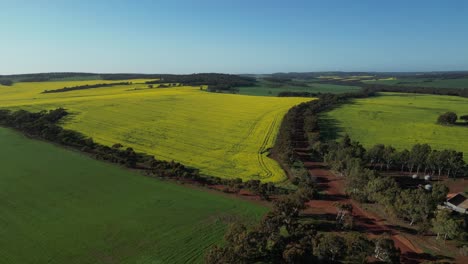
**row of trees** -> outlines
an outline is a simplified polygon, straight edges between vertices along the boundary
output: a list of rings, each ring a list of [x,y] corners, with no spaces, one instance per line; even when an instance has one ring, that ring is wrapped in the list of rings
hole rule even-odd
[[[255,84],[255,79],[251,77],[227,74],[209,73],[198,73],[200,74],[178,75],[172,75],[168,74],[162,75],[152,75],[152,78],[156,78],[159,80],[149,81],[145,83],[148,84],[175,83],[180,83],[184,85],[195,86],[208,85],[207,90],[211,92],[224,91],[233,91],[237,90],[237,87],[246,86],[251,86]]]
[[[320,96],[320,93],[303,92],[289,91],[281,91],[283,92],[279,92],[277,96],[280,97],[315,97]]]
[[[274,202],[273,208],[258,225],[251,227],[238,223],[231,226],[225,236],[225,244],[221,246],[215,246],[210,249],[205,258],[206,263],[212,264],[231,263],[338,263],[342,262],[355,263],[363,263],[370,257],[374,257],[382,261],[390,263],[399,263],[400,251],[396,249],[392,239],[382,236],[372,240],[360,233],[344,233],[340,234],[328,233],[318,233],[313,225],[300,219],[300,211],[307,207],[305,203],[316,195],[309,189],[300,188],[294,193],[281,198]]]
[[[93,77],[99,76],[99,74],[85,73],[62,72],[55,73],[51,72],[53,73],[42,73],[24,74],[4,75],[0,75],[0,79],[3,80],[10,80],[13,82],[40,82],[66,78],[74,78]]]
[[[46,90],[41,93],[55,93],[66,92],[71,91],[88,89],[97,88],[102,88],[114,86],[129,85],[133,84],[131,83],[133,82],[118,82],[116,83],[103,83],[88,85],[89,84],[84,85],[69,87],[65,87],[60,89],[50,90]]]
[[[366,155],[362,147],[358,142],[349,140],[349,138],[345,138],[331,147],[325,157],[325,161],[335,170],[345,177],[346,187],[346,191],[352,198],[362,202],[378,203],[390,212],[401,218],[409,221],[410,225],[416,223],[420,223],[421,228],[427,228],[430,223],[430,219],[434,216],[434,212],[439,204],[443,203],[446,199],[448,188],[442,184],[434,184],[431,190],[426,190],[422,188],[414,189],[402,189],[392,177],[383,177],[379,175],[373,170],[366,167],[367,162],[363,159]]]
[[[143,170],[149,177],[161,177],[185,180],[204,185],[223,185],[227,186],[232,190],[240,191],[242,189],[246,189],[263,198],[268,200],[270,195],[287,194],[289,190],[275,185],[271,183],[262,183],[258,180],[251,180],[243,182],[241,178],[233,179],[225,179],[217,177],[201,175],[197,169],[187,167],[179,162],[158,160],[153,156],[142,153],[136,152],[131,148],[126,148],[122,145],[118,143],[110,147],[97,143],[91,138],[85,136],[78,132],[62,128],[58,123],[62,118],[69,114],[63,107],[58,109],[33,113],[23,110],[13,112],[6,110],[0,110],[0,125],[13,128],[20,131],[29,136],[46,140],[70,147],[85,152],[99,160],[102,160],[122,165],[130,168]]]
[[[314,145],[316,149],[322,149],[315,154],[319,156],[323,154],[325,144],[320,143],[320,135],[317,114],[324,111],[332,108],[339,104],[346,102],[350,98],[364,98],[374,95],[371,91],[365,89],[361,91],[352,93],[334,94],[320,94],[318,100],[315,100],[297,105],[290,109],[285,115],[282,122],[274,145],[272,149],[272,157],[277,160],[287,173],[291,181],[296,184],[303,182],[307,185],[311,178],[299,157],[296,150],[299,148],[307,147],[307,145]]]
[[[426,174],[428,173],[432,175],[436,174],[440,176],[444,174],[449,177],[453,176],[454,177],[466,175],[468,169],[463,156],[463,152],[445,149],[443,150],[438,150],[432,149],[430,145],[426,144],[416,144],[409,150],[405,149],[401,151],[398,151],[393,147],[389,145],[378,144],[366,151],[362,147],[362,151],[365,153],[363,157],[365,162],[375,169],[398,170],[418,173],[423,172]]]

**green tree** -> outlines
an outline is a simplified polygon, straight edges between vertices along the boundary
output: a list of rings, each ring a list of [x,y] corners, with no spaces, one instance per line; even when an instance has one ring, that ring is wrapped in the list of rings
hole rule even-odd
[[[435,209],[437,204],[435,203],[430,193],[426,193],[423,189],[406,189],[401,192],[396,201],[394,206],[400,217],[401,217],[410,221],[410,226],[417,222],[426,222],[429,216]]]
[[[367,154],[367,158],[372,166],[375,168],[376,166],[380,164],[381,168],[383,165],[383,159],[385,147],[383,144],[377,144],[372,147],[372,148],[368,150]]]
[[[448,150],[448,156],[446,170],[447,176],[450,178],[451,174],[455,176],[456,177],[459,171],[462,170],[465,165],[465,162],[463,158],[463,152],[458,152],[454,150]]]
[[[327,263],[333,263],[337,262],[342,259],[346,251],[346,246],[344,238],[340,236],[330,233],[325,233],[317,236],[314,248],[314,253],[317,255]]]
[[[402,150],[404,151],[398,152],[396,154],[396,163],[400,164],[401,170],[403,172],[405,167],[407,167],[410,159],[410,151],[409,151],[406,149]]]
[[[451,125],[455,124],[458,118],[456,114],[457,113],[451,112],[446,112],[438,117],[437,122],[438,124],[445,125]]]
[[[460,116],[460,119],[466,122],[468,122],[468,115],[464,115]]]
[[[440,204],[446,201],[447,199],[447,195],[449,191],[449,188],[445,185],[442,183],[437,183],[432,186],[431,194],[432,198],[436,204]]]
[[[383,151],[382,155],[382,159],[386,166],[387,171],[388,171],[397,158],[396,154],[396,150],[394,147],[390,146],[386,146]]]
[[[394,242],[390,237],[386,236],[382,236],[378,238],[375,241],[374,257],[379,260],[388,263],[400,263],[400,250],[396,248]]]
[[[378,203],[384,205],[387,209],[391,208],[394,204],[400,192],[400,188],[394,179],[390,177],[379,177],[377,176],[370,179],[367,184],[366,189],[367,194],[368,192],[368,197],[370,201]]]
[[[416,167],[416,173],[419,173],[420,170],[426,163],[427,158],[431,152],[431,147],[427,144],[417,144],[412,147],[412,148],[410,152],[409,163],[410,168],[410,172],[413,172],[414,167]]]
[[[354,170],[350,171],[349,175],[345,178],[346,186],[346,191],[352,198],[357,200],[361,202],[366,202],[368,199],[367,185],[370,180],[376,177],[374,171],[369,169],[360,167],[356,167]]]
[[[441,234],[442,235],[443,235],[445,241],[448,238],[452,239],[455,238],[460,231],[460,227],[456,221],[450,217],[450,212],[446,210],[440,210],[436,212],[436,216],[432,221],[433,230],[437,235],[437,239],[439,239]]]
[[[345,238],[346,250],[347,248],[346,254],[345,261],[349,263],[367,263],[367,258],[372,255],[375,246],[373,242],[367,238],[364,234],[356,232],[349,232],[345,234]]]

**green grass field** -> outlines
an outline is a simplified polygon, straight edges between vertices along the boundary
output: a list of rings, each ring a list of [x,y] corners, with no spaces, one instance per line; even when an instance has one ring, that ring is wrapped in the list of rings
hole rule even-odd
[[[326,137],[333,138],[348,133],[352,138],[361,142],[364,146],[369,147],[375,144],[389,144],[399,149],[408,148],[417,143],[427,143],[437,149],[453,149],[464,152],[468,159],[468,142],[464,139],[468,137],[468,126],[443,126],[436,124],[437,117],[444,112],[453,111],[460,115],[468,114],[468,98],[449,96],[441,96],[414,94],[384,93],[380,96],[364,99],[357,99],[350,103],[333,110],[322,115],[322,126],[329,128],[324,131]]]
[[[5,128],[0,128],[0,238],[0,263],[48,263],[52,264],[73,263],[202,263],[204,251],[212,244],[220,243],[227,225],[233,219],[240,218],[250,221],[256,220],[266,212],[266,208],[240,200],[229,198],[223,195],[203,191],[153,179],[119,168],[111,164],[99,162],[75,152],[60,148],[44,142],[32,140]]]
[[[59,89],[63,87],[105,82],[101,80],[88,81],[28,83],[15,83],[12,87],[0,86],[0,107],[12,109],[24,109],[35,111],[64,107],[74,114],[63,125],[67,128],[81,132],[102,144],[110,145],[121,143],[138,151],[154,155],[157,159],[175,160],[200,169],[204,174],[230,178],[257,179],[264,181],[280,182],[286,179],[283,171],[275,161],[267,157],[269,148],[273,146],[279,126],[284,115],[292,106],[313,99],[309,98],[281,98],[211,93],[192,87],[137,89],[146,87],[142,80],[132,80],[135,84],[128,86],[116,86],[58,93],[40,94],[45,90]]]
[[[351,92],[359,90],[361,88],[354,86],[340,85],[319,83],[309,82],[307,87],[297,86],[292,86],[288,85],[277,87],[268,82],[263,81],[259,81],[259,85],[251,87],[239,87],[239,94],[259,96],[277,96],[281,92],[287,91],[294,92],[299,92],[322,93],[340,93]]]
[[[446,88],[468,88],[468,78],[449,79],[425,78],[400,78],[402,79],[394,78],[386,78],[388,79],[372,80],[364,80],[363,82],[367,83],[371,83],[387,85],[399,85],[404,86],[423,87]]]

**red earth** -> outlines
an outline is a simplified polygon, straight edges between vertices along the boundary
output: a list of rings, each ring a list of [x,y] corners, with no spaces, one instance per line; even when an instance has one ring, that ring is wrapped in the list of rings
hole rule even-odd
[[[368,234],[370,238],[382,234],[386,234],[390,235],[394,242],[396,247],[400,249],[401,253],[401,263],[419,263],[430,260],[435,260],[429,254],[425,253],[416,245],[401,235],[400,231],[387,225],[383,219],[363,209],[360,204],[350,198],[345,194],[343,177],[337,176],[327,169],[323,163],[311,161],[308,155],[304,152],[299,150],[298,153],[304,163],[310,174],[317,179],[318,186],[325,194],[322,200],[312,200],[307,203],[308,207],[304,212],[305,214],[316,215],[324,215],[329,217],[333,217],[338,213],[334,203],[338,202],[345,203],[349,203],[353,205],[353,216],[357,229]]]

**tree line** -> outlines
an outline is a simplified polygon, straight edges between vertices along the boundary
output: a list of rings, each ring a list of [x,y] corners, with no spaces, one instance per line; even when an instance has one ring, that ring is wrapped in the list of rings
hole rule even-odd
[[[46,90],[41,93],[56,93],[72,91],[78,90],[82,90],[96,88],[100,88],[116,86],[125,85],[130,85],[133,83],[131,82],[119,82],[115,83],[109,83],[89,84],[77,86],[60,88],[61,89],[50,90]]]
[[[14,111],[4,110],[0,110],[0,126],[9,127],[19,131],[28,136],[52,142],[78,150],[88,154],[97,159],[114,163],[133,169],[141,170],[149,177],[169,178],[177,180],[188,181],[192,183],[209,186],[216,185],[221,185],[226,186],[225,192],[236,193],[243,189],[250,191],[268,201],[272,195],[281,195],[289,193],[291,191],[283,187],[279,187],[272,183],[263,183],[259,180],[253,180],[243,181],[240,178],[228,179],[200,174],[199,169],[188,167],[178,162],[172,161],[157,160],[154,156],[137,152],[131,148],[125,148],[122,144],[117,143],[112,146],[108,146],[97,143],[90,137],[87,137],[80,133],[72,130],[62,128],[59,124],[60,120],[69,114],[66,110],[62,108],[48,111],[42,111],[34,113],[23,110]]]
[[[316,97],[321,95],[321,93],[304,92],[290,91],[281,91],[283,92],[279,92],[277,96],[280,97]]]
[[[208,91],[214,92],[221,91],[236,91],[237,87],[246,86],[252,86],[256,84],[256,79],[252,77],[229,74],[213,73],[201,73],[180,75],[170,74],[145,74],[123,73],[112,74],[92,73],[58,72],[60,73],[43,73],[27,74],[5,75],[0,75],[0,82],[4,82],[4,85],[10,85],[14,82],[43,82],[60,79],[69,78],[84,78],[89,77],[94,79],[111,80],[147,79],[158,79],[160,80],[147,82],[150,84],[181,83],[185,85],[195,86],[208,85]]]
[[[77,78],[88,77],[95,77],[100,75],[98,74],[88,73],[66,72],[52,72],[50,73],[40,73],[24,74],[4,75],[0,75],[0,80],[9,80],[13,82],[43,82],[57,79],[70,78],[79,77]]]
[[[440,150],[432,149],[430,145],[426,144],[415,144],[410,150],[406,149],[399,151],[389,145],[377,144],[365,152],[364,161],[375,169],[398,170],[418,174],[421,172],[432,175],[438,174],[438,176],[445,175],[449,177],[465,176],[468,172],[468,168],[463,156],[463,152],[448,149]]]
[[[445,175],[449,177],[465,176],[468,172],[468,168],[463,156],[463,152],[448,149],[440,150],[432,149],[430,145],[426,144],[415,144],[410,150],[406,149],[398,151],[390,145],[378,144],[367,150],[358,142],[352,141],[347,135],[342,139],[349,142],[345,144],[353,144],[353,148],[340,148],[336,142],[328,142],[326,148],[326,152],[323,148],[315,150],[322,152],[324,159],[333,170],[340,172],[346,170],[347,158],[359,158],[361,164],[365,167],[381,171],[398,170],[402,172],[406,171],[410,173],[421,173],[440,176]]]
[[[250,86],[254,85],[256,80],[254,78],[250,77],[229,74],[209,73],[198,73],[200,74],[178,75],[165,74],[163,75],[155,75],[153,76],[159,80],[149,81],[145,84],[177,83],[181,83],[185,85],[192,86],[197,86],[206,85],[208,86],[207,90],[211,92],[230,91],[237,91],[237,87],[246,86]]]
[[[319,129],[317,114],[324,111],[329,110],[336,106],[347,102],[352,98],[364,98],[375,95],[375,93],[367,89],[360,90],[362,91],[339,94],[329,94],[331,93],[318,94],[318,98],[309,102],[302,103],[289,109],[285,115],[279,129],[275,143],[272,149],[272,157],[276,159],[289,174],[290,178],[295,178],[291,173],[292,165],[301,163],[295,149],[302,146],[308,140],[310,145],[316,144],[319,140],[318,128]]]

